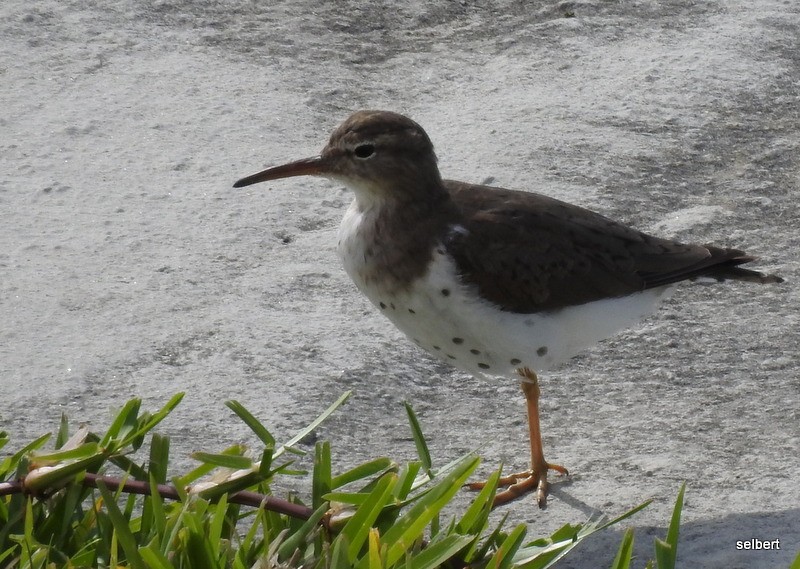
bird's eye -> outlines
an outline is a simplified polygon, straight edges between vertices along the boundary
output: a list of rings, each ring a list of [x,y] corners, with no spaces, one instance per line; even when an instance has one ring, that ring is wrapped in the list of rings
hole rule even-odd
[[[367,143],[356,146],[354,150],[355,156],[361,159],[366,159],[372,156],[375,152],[375,145]]]

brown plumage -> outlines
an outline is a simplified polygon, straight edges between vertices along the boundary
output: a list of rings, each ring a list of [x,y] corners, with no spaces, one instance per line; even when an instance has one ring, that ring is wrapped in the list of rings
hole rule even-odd
[[[451,233],[447,239],[447,249],[454,258],[464,280],[478,287],[481,296],[508,311],[527,313],[552,310],[602,299],[623,296],[647,289],[701,277],[770,283],[783,281],[780,277],[738,267],[756,259],[740,250],[698,245],[689,245],[648,235],[583,208],[541,195],[446,180],[444,183],[459,214],[457,221],[467,231]]]

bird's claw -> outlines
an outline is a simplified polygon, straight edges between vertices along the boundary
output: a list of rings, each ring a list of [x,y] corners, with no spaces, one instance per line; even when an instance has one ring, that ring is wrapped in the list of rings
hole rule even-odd
[[[568,469],[560,465],[545,463],[545,467],[537,470],[530,470],[514,473],[501,477],[498,481],[498,488],[505,488],[496,494],[493,503],[493,508],[505,504],[529,492],[534,492],[534,497],[540,509],[545,509],[550,485],[547,479],[547,470],[554,470],[565,476],[569,475]],[[469,489],[475,491],[485,488],[486,482],[476,482],[465,485]]]

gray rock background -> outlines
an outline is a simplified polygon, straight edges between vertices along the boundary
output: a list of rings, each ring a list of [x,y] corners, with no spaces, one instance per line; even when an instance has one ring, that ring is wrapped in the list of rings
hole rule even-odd
[[[115,409],[135,395],[153,410],[179,390],[188,394],[160,431],[172,436],[175,474],[189,467],[188,453],[254,441],[222,403],[237,398],[285,439],[346,390],[355,390],[348,405],[319,429],[318,436],[331,440],[338,469],[384,454],[403,461],[415,457],[401,401],[412,401],[429,436],[435,462],[442,465],[480,444],[485,476],[501,462],[520,470],[529,460],[523,400],[516,385],[473,379],[427,357],[375,313],[342,272],[334,251],[336,227],[351,196],[323,180],[287,180],[234,191],[231,182],[262,167],[318,153],[332,129],[354,109],[384,108],[409,114],[430,132],[446,177],[547,193],[667,237],[741,247],[763,259],[759,266],[789,279],[783,286],[685,286],[652,318],[542,377],[545,456],[572,469],[572,478],[555,486],[547,511],[524,499],[508,507],[511,523],[529,522],[531,538],[596,513],[616,515],[651,497],[655,503],[634,518],[640,566],[652,552],[652,537],[663,535],[680,481],[688,482],[678,563],[686,567],[787,567],[800,548],[800,405],[797,264],[800,185],[800,7],[792,0],[584,2],[335,2],[38,1],[5,0],[0,6],[0,384],[3,388],[0,427],[12,433],[12,450],[56,426],[61,412],[103,430]],[[607,567],[621,535],[608,531],[567,556],[562,567]],[[740,552],[735,540],[781,539],[780,551]],[[294,490],[311,493],[302,479]]]

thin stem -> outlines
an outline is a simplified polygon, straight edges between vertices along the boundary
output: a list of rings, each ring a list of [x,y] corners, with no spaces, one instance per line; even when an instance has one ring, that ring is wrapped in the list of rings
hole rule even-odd
[[[263,506],[266,510],[273,511],[296,518],[307,520],[314,511],[307,507],[281,499],[250,491],[240,491],[229,496],[228,502],[254,507]],[[117,490],[121,488],[123,492],[141,495],[151,495],[151,488],[148,482],[136,480],[123,480],[118,478],[90,473],[85,473],[82,483],[85,487],[97,488],[97,481],[102,481],[110,490]],[[20,481],[9,481],[0,483],[0,496],[24,492],[24,484]],[[159,483],[157,490],[160,496],[165,499],[180,500],[180,495],[174,486]]]

